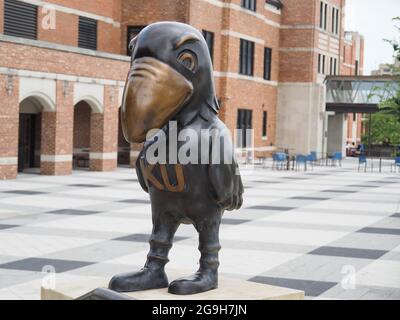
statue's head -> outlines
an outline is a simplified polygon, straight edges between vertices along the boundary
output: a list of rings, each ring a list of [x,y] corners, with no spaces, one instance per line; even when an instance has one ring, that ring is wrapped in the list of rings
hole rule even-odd
[[[145,141],[147,133],[153,129],[160,129],[172,120],[176,120],[184,125],[196,117],[202,106],[206,105],[216,113],[219,108],[216,100],[213,77],[213,69],[208,47],[201,33],[189,25],[175,22],[158,22],[150,25],[144,29],[140,33],[130,44],[132,51],[132,62],[125,89],[122,107],[122,125],[125,137],[129,142],[136,143]]]

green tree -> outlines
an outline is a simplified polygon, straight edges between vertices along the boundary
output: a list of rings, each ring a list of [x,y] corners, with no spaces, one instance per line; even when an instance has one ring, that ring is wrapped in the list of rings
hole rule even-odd
[[[400,122],[392,115],[381,113],[377,113],[372,115],[371,140],[371,144],[381,144],[400,145]],[[363,142],[368,143],[369,135],[367,134],[363,136]]]

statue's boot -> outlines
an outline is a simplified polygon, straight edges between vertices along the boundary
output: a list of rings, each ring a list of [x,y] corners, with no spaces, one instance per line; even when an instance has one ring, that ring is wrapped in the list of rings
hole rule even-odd
[[[199,233],[199,249],[201,254],[200,261],[200,268],[194,275],[178,279],[174,281],[169,285],[168,290],[169,293],[184,295],[200,293],[218,288],[218,270],[219,264],[218,257],[218,253],[221,248],[218,237],[219,222],[216,226],[215,223],[210,229],[206,228],[202,228]]]
[[[169,260],[168,259],[168,252],[171,247],[171,243],[159,242],[152,240],[150,242],[150,249],[145,266],[139,272],[128,273],[117,275],[112,278],[109,285],[109,289],[119,292],[131,292],[144,290],[164,288],[168,287],[168,279],[164,269]]]

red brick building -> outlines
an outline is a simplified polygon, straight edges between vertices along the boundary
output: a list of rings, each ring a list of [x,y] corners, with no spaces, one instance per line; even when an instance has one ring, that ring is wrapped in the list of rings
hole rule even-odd
[[[150,23],[165,20],[173,20],[188,23],[202,31],[209,45],[214,64],[217,93],[221,106],[221,117],[232,130],[236,128],[254,128],[254,146],[266,152],[276,147],[292,149],[296,152],[323,151],[328,149],[326,134],[330,117],[325,113],[324,88],[323,81],[326,74],[336,74],[343,71],[344,47],[354,47],[345,41],[343,22],[345,1],[341,0],[150,0],[146,1],[132,0],[0,0],[0,179],[15,178],[18,172],[35,168],[43,174],[54,175],[70,174],[73,168],[88,167],[93,171],[114,170],[118,164],[130,164],[138,153],[123,140],[119,126],[119,111],[125,78],[129,68],[128,45],[129,39]]]

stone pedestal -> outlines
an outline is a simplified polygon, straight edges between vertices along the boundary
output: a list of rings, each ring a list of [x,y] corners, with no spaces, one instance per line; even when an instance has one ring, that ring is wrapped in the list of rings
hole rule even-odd
[[[149,290],[130,293],[125,295],[137,300],[304,300],[304,292],[296,290],[273,286],[251,282],[243,280],[219,277],[219,288],[211,291],[194,295],[182,296],[169,294],[166,289]],[[72,300],[81,297],[97,288],[107,288],[109,278],[84,277],[80,276],[61,275],[57,275],[55,281],[53,288],[41,287],[41,300]],[[168,279],[171,281],[182,276],[182,274]]]

